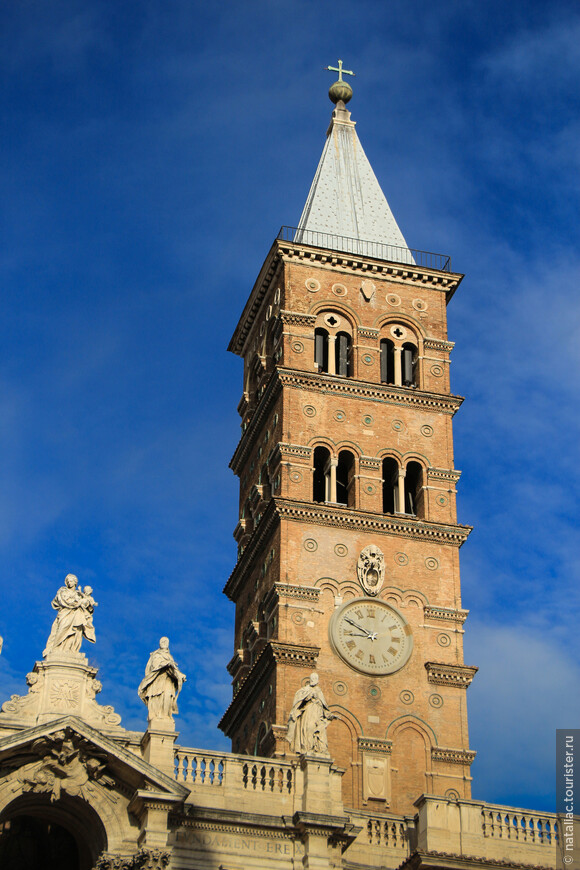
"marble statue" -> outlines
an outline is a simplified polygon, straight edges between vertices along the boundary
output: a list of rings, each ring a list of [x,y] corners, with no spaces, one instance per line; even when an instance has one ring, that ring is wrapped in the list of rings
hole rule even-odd
[[[318,674],[311,673],[308,684],[297,691],[295,695],[288,722],[287,739],[293,751],[299,754],[329,756],[326,728],[329,722],[337,717],[329,709],[319,684]]]
[[[60,588],[52,602],[52,607],[59,612],[55,619],[43,654],[45,658],[50,653],[79,653],[83,637],[92,643],[96,640],[93,622],[93,612],[97,604],[92,596],[92,588],[87,586],[82,590],[78,588],[78,578],[72,574],[68,574],[65,578],[65,585]]]
[[[169,650],[169,641],[167,637],[162,637],[159,642],[159,648],[151,654],[146,668],[145,675],[138,688],[139,697],[147,704],[149,720],[161,718],[169,719],[178,712],[176,700],[186,679],[185,675],[179,669]]]

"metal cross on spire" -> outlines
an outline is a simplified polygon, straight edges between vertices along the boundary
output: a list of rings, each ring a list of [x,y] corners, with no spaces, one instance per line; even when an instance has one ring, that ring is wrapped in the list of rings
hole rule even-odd
[[[340,58],[338,61],[338,67],[334,67],[330,66],[324,68],[325,70],[334,71],[338,72],[338,81],[343,81],[342,77],[343,73],[348,75],[355,76],[355,72],[343,69],[343,63]]]

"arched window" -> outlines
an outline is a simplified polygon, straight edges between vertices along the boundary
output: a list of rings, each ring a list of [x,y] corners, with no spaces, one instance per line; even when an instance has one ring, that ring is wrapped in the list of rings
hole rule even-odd
[[[402,345],[402,357],[401,361],[402,369],[402,385],[406,387],[417,386],[416,375],[417,348],[412,344],[407,342]]]
[[[383,461],[382,467],[383,487],[383,513],[398,513],[398,488],[399,466],[398,462],[392,457],[386,457]]]
[[[405,475],[405,513],[411,515],[422,518],[424,505],[423,494],[423,469],[420,463],[411,460],[406,466]]]
[[[329,500],[329,474],[330,452],[325,446],[317,446],[314,451],[313,462],[313,501],[323,503]]]
[[[354,507],[355,493],[355,482],[354,478],[355,462],[355,457],[349,450],[342,450],[338,456],[338,463],[336,471],[336,503],[342,504],[350,507]]]
[[[350,359],[351,339],[349,334],[345,332],[338,332],[336,336],[335,345],[335,368],[336,374],[346,377],[350,375]]]
[[[346,317],[333,311],[322,311],[317,316],[314,332],[314,359],[315,367],[318,372],[347,377],[352,375],[352,325]]]
[[[314,360],[318,370],[318,372],[328,372],[328,331],[322,328],[317,328],[315,331],[315,343]]]
[[[381,380],[382,383],[391,384],[395,383],[394,347],[394,343],[389,339],[383,339],[380,343],[380,358]]]
[[[381,382],[399,387],[405,387],[409,388],[419,387],[418,342],[416,334],[409,328],[399,323],[387,323],[384,328],[388,336],[383,337],[380,342]]]

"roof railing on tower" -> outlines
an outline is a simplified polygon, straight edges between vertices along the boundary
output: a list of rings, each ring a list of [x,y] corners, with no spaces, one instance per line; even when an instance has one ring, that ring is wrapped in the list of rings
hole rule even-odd
[[[306,229],[294,227],[282,226],[276,239],[297,244],[301,244],[392,262],[428,268],[439,271],[451,272],[451,260],[449,256],[441,254],[385,244]]]

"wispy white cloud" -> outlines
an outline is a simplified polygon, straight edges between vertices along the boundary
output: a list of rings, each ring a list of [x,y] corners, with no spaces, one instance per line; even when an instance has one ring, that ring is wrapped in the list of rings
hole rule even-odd
[[[483,54],[479,61],[480,68],[496,81],[507,94],[521,93],[522,88],[533,89],[538,103],[545,96],[564,86],[576,87],[580,68],[580,56],[578,49],[580,38],[580,16],[559,16],[555,7],[554,20],[546,20],[540,25],[523,27],[503,35],[503,39],[498,40],[489,51]]]

